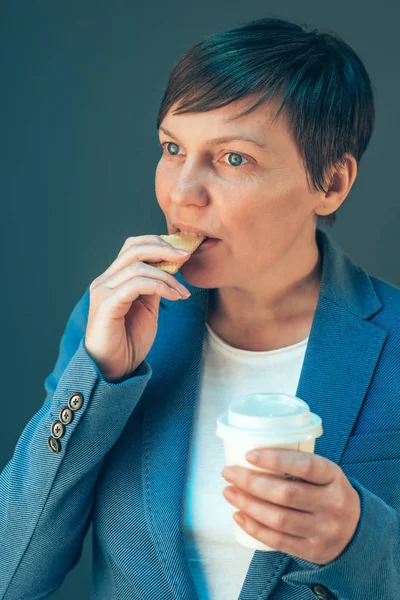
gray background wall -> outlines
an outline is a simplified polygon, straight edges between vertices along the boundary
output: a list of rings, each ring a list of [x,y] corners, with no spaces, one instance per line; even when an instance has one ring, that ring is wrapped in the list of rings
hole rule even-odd
[[[398,96],[400,91],[398,27],[400,4],[394,0],[381,10],[363,0],[323,3],[314,0],[269,2],[204,1],[200,3],[154,0],[150,2],[87,0],[0,0],[0,168],[2,287],[1,329],[2,333],[0,471],[11,457],[18,438],[26,424],[45,400],[44,380],[51,371],[58,353],[58,344],[70,312],[90,282],[110,265],[128,236],[166,232],[164,216],[157,203],[154,190],[154,171],[160,155],[155,125],[156,114],[170,70],[183,53],[205,36],[259,17],[274,16],[336,31],[354,48],[364,62],[375,87],[377,118],[371,145],[360,164],[357,180],[338,214],[337,222],[330,232],[352,258],[372,274],[400,286],[398,222],[400,215],[397,179],[400,152]],[[67,577],[52,599],[89,598],[91,570],[90,528],[80,563]]]

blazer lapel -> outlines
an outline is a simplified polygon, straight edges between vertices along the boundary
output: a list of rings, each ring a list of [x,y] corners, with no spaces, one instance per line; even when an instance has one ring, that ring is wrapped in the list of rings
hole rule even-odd
[[[143,419],[143,447],[145,487],[145,503],[149,527],[159,559],[163,567],[167,578],[177,600],[194,600],[196,593],[185,550],[182,525],[183,505],[191,437],[199,378],[207,305],[207,297],[203,294],[194,294],[189,300],[172,302],[162,301],[163,305],[159,313],[159,333],[147,358],[154,374],[146,389],[146,400]]]
[[[155,372],[156,390],[146,403],[144,416],[143,449],[146,484],[146,505],[149,523],[159,557],[176,598],[180,600],[196,598],[196,594],[186,557],[182,527],[182,515],[192,428],[200,372],[203,338],[208,309],[208,290],[189,285],[178,272],[177,278],[190,289],[193,297],[181,303],[163,300],[164,311],[160,309],[159,334],[147,359]],[[322,259],[322,275],[319,298],[315,313],[296,395],[308,403],[311,410],[322,418],[323,435],[316,440],[315,452],[334,462],[339,462],[363,402],[387,334],[367,320],[382,308],[368,275],[345,254],[332,238],[317,228],[316,239]],[[279,552],[255,551],[238,600],[267,599],[289,565],[292,556]]]

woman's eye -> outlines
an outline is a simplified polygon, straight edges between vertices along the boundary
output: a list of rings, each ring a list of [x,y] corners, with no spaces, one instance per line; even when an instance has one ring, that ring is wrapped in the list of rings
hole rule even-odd
[[[232,152],[228,152],[223,156],[231,156],[235,157],[233,161],[229,161],[229,165],[235,167],[242,166],[251,162],[241,154]],[[160,143],[161,148],[164,148],[164,145],[167,149],[167,154],[170,156],[176,156],[180,153],[178,151],[174,151],[170,152],[167,147],[171,147],[179,148],[178,144],[171,142],[165,142],[162,144]]]
[[[176,144],[171,142],[164,142],[159,144],[162,149],[164,149],[164,147],[173,146],[180,147]],[[167,148],[167,153],[172,156],[173,156],[177,154],[177,152],[172,152],[171,154]]]
[[[242,166],[242,164],[246,164],[251,162],[242,155],[238,153],[235,153],[231,152],[229,153],[228,153],[224,156],[228,156],[230,155],[236,157],[240,157],[240,163],[238,164],[236,160],[236,158],[233,162],[233,165],[230,161],[231,166]],[[244,163],[241,161],[243,161],[243,159],[248,162]]]

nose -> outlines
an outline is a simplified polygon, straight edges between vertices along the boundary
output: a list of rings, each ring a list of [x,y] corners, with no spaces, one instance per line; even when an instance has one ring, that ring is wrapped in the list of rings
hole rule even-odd
[[[171,201],[179,205],[194,204],[199,206],[203,206],[207,204],[209,200],[209,195],[207,190],[204,185],[197,181],[188,183],[189,182],[180,180],[170,189],[170,197]]]

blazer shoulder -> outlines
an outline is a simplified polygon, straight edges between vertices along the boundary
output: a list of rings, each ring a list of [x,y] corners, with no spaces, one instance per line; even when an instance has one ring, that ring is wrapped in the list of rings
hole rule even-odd
[[[389,282],[377,277],[369,276],[375,292],[381,303],[382,307],[372,318],[372,322],[388,332],[390,336],[391,343],[396,345],[396,351],[400,356],[400,288]]]
[[[384,308],[390,305],[390,307],[396,307],[400,308],[400,288],[395,285],[394,284],[380,278],[369,275],[369,277],[376,293]]]

